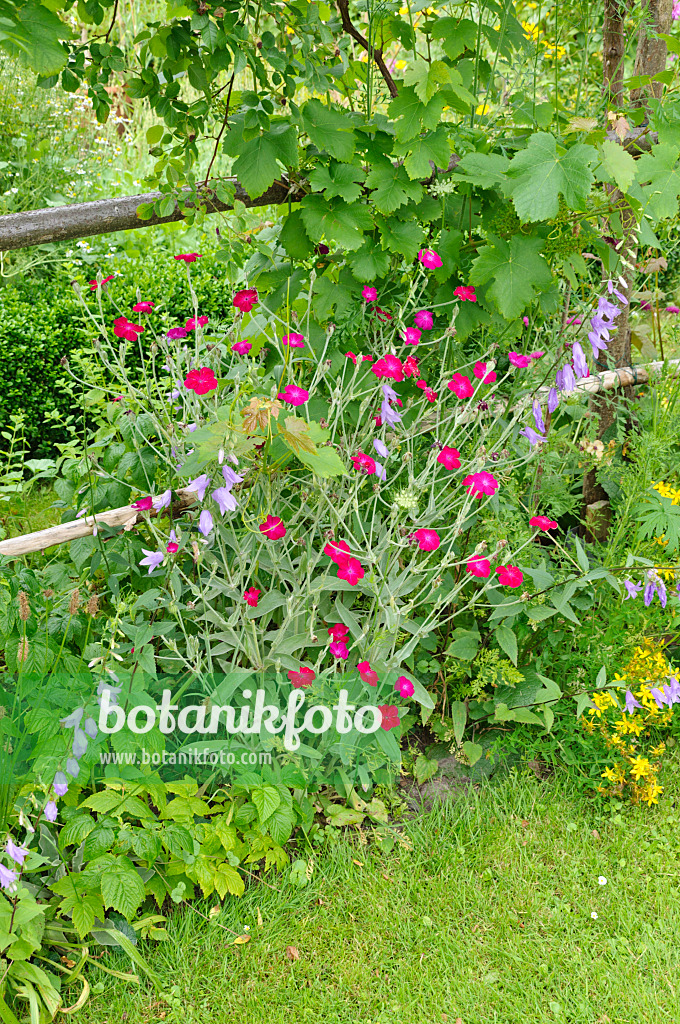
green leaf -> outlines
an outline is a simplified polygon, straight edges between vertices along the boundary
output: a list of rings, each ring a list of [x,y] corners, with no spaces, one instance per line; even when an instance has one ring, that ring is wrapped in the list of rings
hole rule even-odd
[[[290,838],[296,821],[296,817],[295,813],[291,808],[281,805],[272,814],[267,820],[266,824],[267,832],[277,844],[282,845]]]
[[[478,762],[483,755],[483,747],[470,741],[463,742],[463,750],[471,767]]]
[[[622,192],[627,192],[635,179],[637,170],[636,160],[624,149],[622,145],[607,138],[602,145],[602,164],[604,169]]]
[[[244,143],[240,148],[240,154],[233,165],[233,172],[246,190],[251,198],[256,198],[262,195],[280,174],[279,161],[285,166],[295,166],[297,162],[297,148],[295,130],[291,125],[281,125]]]
[[[390,258],[388,254],[376,246],[374,241],[367,238],[362,247],[350,257],[350,266],[357,281],[366,282],[385,276],[389,268]]]
[[[505,179],[510,160],[499,154],[487,154],[474,152],[468,154],[461,159],[455,170],[455,175],[465,175],[464,179],[481,188],[486,189],[492,188]]]
[[[228,893],[235,896],[239,896],[243,895],[245,887],[243,879],[236,869],[228,864],[224,863],[218,866],[215,872],[213,883],[216,891],[222,900]]]
[[[279,242],[290,258],[294,259],[306,259],[313,253],[314,247],[306,233],[300,210],[295,210],[287,216],[282,226],[279,238]]]
[[[332,244],[351,250],[358,249],[363,242],[363,232],[371,227],[373,223],[368,206],[358,203],[350,205],[339,199],[334,200],[329,203],[320,194],[313,194],[305,197],[302,202],[302,219],[308,234],[315,243],[325,238]]]
[[[265,822],[279,806],[281,802],[281,796],[276,788],[270,785],[264,785],[252,790],[251,797],[257,809],[260,822]]]
[[[515,155],[508,168],[508,176],[511,180],[506,186],[506,194],[512,197],[517,214],[523,222],[543,220],[555,218],[558,214],[560,193],[570,209],[583,209],[594,178],[589,166],[597,159],[597,151],[591,146],[579,142],[568,149],[558,145],[553,135],[542,132],[531,134],[527,147]]]
[[[14,54],[19,50],[24,54],[33,71],[44,77],[55,75],[65,67],[68,59],[68,52],[60,40],[72,38],[72,32],[57,15],[46,6],[36,0],[29,0],[21,6],[13,4],[0,6],[0,46]]]
[[[533,621],[543,621],[555,614],[556,609],[543,605],[536,606],[527,608],[527,617]]]
[[[127,858],[123,858],[121,862],[112,866],[104,871],[101,876],[101,891],[105,906],[110,907],[120,912],[128,921],[132,919],[145,897],[145,888],[142,879]]]
[[[433,171],[432,165],[441,170],[447,170],[451,153],[447,131],[445,125],[440,125],[435,132],[430,132],[411,142],[407,143],[395,144],[393,151],[394,157],[403,157],[405,153],[404,166],[411,179],[425,179],[430,177]]]
[[[422,59],[417,59],[410,63],[404,74],[404,81],[407,86],[412,86],[421,103],[426,104],[436,93],[440,85],[450,84],[451,80],[449,68],[442,60],[435,60],[430,63]]]
[[[116,832],[112,822],[106,819],[101,819],[97,824],[95,828],[88,834],[83,845],[83,855],[86,860],[92,860],[111,850],[116,837]]]
[[[326,199],[338,197],[350,203],[357,201],[362,193],[362,184],[366,176],[364,171],[356,165],[332,161],[329,166],[319,165],[313,170],[310,176],[310,184],[315,191],[323,191]]]
[[[318,448],[317,453],[313,455],[302,450],[296,453],[297,458],[316,475],[322,478],[328,478],[347,475],[347,469],[335,449],[329,446]]]
[[[339,160],[346,161],[352,157],[355,149],[355,138],[351,119],[347,114],[334,109],[323,104],[317,99],[310,99],[302,109],[302,125],[314,144],[321,150],[325,150],[332,156]]]
[[[378,216],[376,222],[380,230],[382,247],[402,255],[409,261],[413,260],[422,246],[424,235],[424,228],[417,220],[405,221],[399,221],[395,217],[385,218]]]
[[[396,167],[389,161],[385,160],[373,165],[366,179],[366,186],[372,190],[370,199],[378,211],[383,214],[390,214],[410,201],[417,202],[422,197],[423,191],[421,185],[410,180],[404,168],[400,166]]]
[[[450,711],[454,729],[454,737],[459,744],[462,740],[467,720],[467,706],[465,702],[461,701],[453,701],[450,707]]]
[[[587,555],[578,537],[574,534],[573,538],[576,551],[576,557],[581,568],[584,572],[588,572],[590,565]]]
[[[501,314],[508,320],[515,320],[534,299],[537,291],[547,288],[552,283],[552,275],[546,262],[540,254],[543,240],[514,234],[509,242],[489,236],[491,244],[482,249],[472,265],[471,280],[474,285],[482,285],[492,281],[487,293]]]
[[[83,841],[96,826],[94,818],[89,815],[78,815],[66,823],[61,830],[59,837],[59,845],[62,850],[67,846],[72,845],[79,846]]]
[[[512,661],[517,667],[518,649],[517,640],[514,632],[509,626],[502,624],[497,627],[494,634],[499,645]]]
[[[477,26],[472,20],[446,16],[437,18],[432,29],[432,39],[442,39],[444,51],[451,60],[455,60],[467,49],[474,51],[477,45]]]
[[[647,209],[658,219],[675,217],[678,210],[678,198],[680,194],[680,167],[678,163],[678,150],[676,146],[664,143],[653,147],[651,153],[642,155],[636,162],[638,171],[638,182],[643,183],[642,193]]]
[[[437,773],[439,766],[439,762],[435,759],[429,759],[424,754],[420,754],[417,758],[414,767],[414,776],[418,784],[422,784],[430,779]]]
[[[389,116],[396,121],[396,138],[398,142],[405,142],[414,138],[419,135],[423,128],[433,130],[437,127],[444,104],[444,98],[438,93],[433,96],[427,104],[423,104],[413,88],[405,85],[400,91],[399,95],[392,100],[388,109]]]

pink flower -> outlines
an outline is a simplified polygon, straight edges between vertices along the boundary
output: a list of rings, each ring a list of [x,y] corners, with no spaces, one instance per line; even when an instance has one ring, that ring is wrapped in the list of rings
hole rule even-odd
[[[151,313],[155,304],[154,302],[150,301],[143,301],[136,304],[132,307],[132,312]]]
[[[421,335],[421,331],[416,327],[409,327],[405,329],[403,337],[406,344],[418,345]]]
[[[135,502],[130,506],[141,511],[149,510],[152,508],[153,498],[150,496],[146,496],[139,499]]]
[[[552,529],[556,529],[558,525],[556,521],[552,520],[547,517],[542,515],[532,517],[529,521],[529,524],[536,529],[543,531],[547,531]]]
[[[372,371],[378,378],[387,377],[399,382],[404,379],[403,368],[401,360],[393,354],[389,353],[376,361],[371,368]]]
[[[479,578],[488,578],[491,572],[490,560],[479,557],[475,557],[468,560],[466,567],[468,571],[472,575]]]
[[[188,373],[184,381],[185,387],[190,390],[192,390],[198,395],[204,395],[218,388],[218,383],[213,370],[208,367],[201,367],[200,369],[192,370]]]
[[[572,317],[566,321],[566,326],[573,325],[581,325],[583,321],[578,317]]]
[[[376,307],[374,313],[378,318],[380,320],[384,322],[393,320],[393,316],[386,311],[381,309],[380,307]]]
[[[115,336],[126,340],[137,341],[137,335],[143,331],[145,327],[129,322],[126,317],[122,316],[114,319],[114,325],[113,332]]]
[[[459,373],[455,373],[452,380],[446,386],[455,393],[457,397],[461,399],[472,396],[474,392],[474,388],[469,378]]]
[[[472,474],[465,477],[462,482],[469,494],[474,497],[481,498],[483,494],[489,495],[493,495],[499,487],[499,483],[493,475],[485,471]]]
[[[176,553],[179,549],[179,546],[177,542],[176,535],[174,529],[170,533],[169,541],[166,547],[166,552],[172,554]]]
[[[509,566],[501,566],[497,567],[496,572],[499,578],[499,583],[503,586],[514,588],[520,587],[524,579],[522,571],[517,567],[508,565]]]
[[[377,300],[377,289],[369,286],[365,286],[362,291],[362,295],[367,303],[373,302]]]
[[[344,562],[340,566],[338,570],[337,577],[345,580],[353,586],[357,585],[358,581],[364,578],[365,571],[358,560],[350,557]]]
[[[368,661],[365,661],[358,663],[357,668],[362,680],[372,686],[376,686],[378,679],[377,672],[371,668]]]
[[[99,286],[96,279],[89,281],[90,289],[92,291],[96,290]],[[103,285],[107,283],[113,279],[115,275],[110,275],[102,280],[101,285]]]
[[[407,698],[412,696],[414,692],[414,686],[411,680],[404,676],[400,676],[395,684],[395,688],[399,693],[402,698]]]
[[[350,359],[356,367],[357,363],[357,357],[353,352],[349,351],[346,353],[346,357]]]
[[[458,297],[463,301],[477,302],[477,298],[475,292],[475,288],[471,286],[459,286],[454,291],[454,295]]]
[[[269,539],[274,540],[282,538],[287,533],[282,518],[268,515],[263,523],[259,527],[260,532],[264,534]]]
[[[512,351],[510,351],[508,355],[509,361],[513,366],[520,368],[525,368],[529,366],[531,361],[531,356],[525,355]]]
[[[329,646],[331,654],[337,659],[342,659],[347,660],[349,653],[347,645],[344,641],[333,641]]]
[[[432,249],[421,249],[418,254],[418,258],[422,265],[428,269],[435,269],[443,265],[441,257]]]
[[[283,392],[279,393],[277,397],[281,400],[294,406],[298,406],[306,403],[309,398],[309,391],[292,384],[287,384]]]
[[[356,455],[351,457],[351,460],[356,470],[367,475],[373,475],[376,471],[376,464],[373,458],[360,451]]]
[[[409,354],[403,364],[403,371],[404,377],[408,378],[412,376],[418,376],[419,374],[417,359]]]
[[[243,599],[249,606],[256,608],[258,604],[259,598],[261,591],[258,589],[252,587],[244,592]]]
[[[680,19],[680,0],[674,0],[672,8],[672,20],[674,21]]]
[[[487,363],[479,361],[475,363],[473,370],[474,376],[478,379],[482,380],[483,383],[492,383],[496,381],[497,375],[494,370],[486,371]]]
[[[195,330],[197,326],[203,327],[203,326],[207,325],[209,318],[206,316],[201,316],[195,319],[191,318],[186,321],[185,326],[187,330]]]
[[[680,313],[680,307],[674,305],[670,305],[664,308],[666,313],[676,314]],[[680,11],[680,0],[678,0],[678,3],[674,6],[678,6]]]
[[[166,333],[166,337],[171,340],[180,339],[186,337],[188,332],[185,328],[179,327],[175,327],[177,328],[172,328]]]
[[[323,550],[326,555],[339,566],[344,565],[350,557],[350,549],[346,542],[342,541],[329,541],[325,546]]]
[[[305,688],[311,685],[316,677],[315,673],[312,669],[302,665],[299,670],[288,670],[287,675],[294,688]]]
[[[525,326],[528,326],[529,324],[529,320],[528,316],[523,316],[522,320]]]
[[[304,336],[301,334],[293,332],[282,336],[282,345],[287,345],[292,348],[304,348]]]
[[[416,386],[423,391],[425,399],[431,403],[433,403],[438,398],[438,393],[428,386],[425,380],[416,381]]]
[[[334,641],[341,641],[347,639],[348,631],[348,627],[341,623],[337,623],[328,629],[328,634],[332,637]]]
[[[399,726],[399,711],[397,707],[392,705],[378,705],[382,717],[381,726],[383,730],[388,731]]]
[[[433,326],[433,314],[427,310],[420,310],[415,313],[414,320],[416,327],[422,330],[431,330]]]
[[[528,354],[532,360],[537,360],[543,357],[546,353],[542,350],[536,350]]]
[[[248,353],[252,347],[252,343],[245,341],[241,341],[236,343],[231,347],[231,351],[237,353],[235,354],[244,355]]]
[[[448,446],[444,446],[438,456],[436,461],[442,465],[448,470],[459,469],[461,464],[460,457],[460,452],[456,449]]]
[[[201,254],[195,253],[185,254],[175,255],[174,259],[178,261],[183,261],[187,264],[194,263],[196,259],[201,258]]]
[[[233,305],[243,313],[250,312],[254,305],[258,304],[259,300],[257,289],[245,289],[237,292],[234,296],[232,301]]]
[[[415,531],[413,536],[421,550],[429,551],[437,549],[440,545],[440,538],[437,532],[431,529],[422,528]]]

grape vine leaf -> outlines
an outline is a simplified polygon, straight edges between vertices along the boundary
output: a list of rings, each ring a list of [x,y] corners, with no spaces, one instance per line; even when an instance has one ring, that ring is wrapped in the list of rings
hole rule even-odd
[[[405,157],[404,166],[411,180],[429,178],[433,171],[433,167],[447,170],[451,153],[446,129],[444,125],[440,125],[435,132],[429,132],[423,136],[407,143],[396,143],[393,149],[393,155],[398,158]]]
[[[568,149],[558,145],[554,137],[546,132],[537,132],[530,136],[527,147],[515,155],[509,165],[507,174],[510,179],[505,186],[506,194],[512,198],[517,214],[523,222],[551,219],[557,216],[559,209],[559,194],[563,196],[565,203],[572,209],[582,208],[589,193],[594,177],[589,165],[597,160],[597,151],[590,145],[578,143]]]
[[[404,86],[390,104],[388,110],[389,116],[395,120],[395,131],[397,142],[409,141],[419,135],[423,128],[433,130],[437,127],[445,102],[444,97],[439,93],[435,94],[426,104],[422,103],[412,86]]]
[[[366,178],[366,186],[371,189],[371,200],[379,212],[383,214],[389,214],[410,201],[419,201],[423,193],[422,186],[417,182],[411,181],[402,166],[395,167],[389,160],[383,160],[373,166]]]
[[[381,234],[381,241],[384,248],[402,255],[408,260],[414,260],[422,244],[424,233],[423,226],[416,220],[400,221],[393,217],[385,218],[378,216],[376,220]]]
[[[279,238],[279,242],[287,254],[294,259],[306,259],[314,251],[314,247],[308,238],[304,226],[300,210],[293,210],[286,218],[282,226]]]
[[[358,249],[363,241],[363,232],[372,227],[373,221],[367,206],[357,203],[351,205],[337,198],[329,203],[321,194],[311,194],[304,198],[301,205],[303,223],[310,238],[315,242],[319,242],[325,237],[331,244],[350,250]]]
[[[355,138],[352,123],[348,115],[325,105],[316,99],[310,99],[302,109],[302,125],[312,141],[319,149],[327,151],[331,156],[343,161],[351,160],[355,147]]]
[[[309,179],[312,187],[316,192],[323,192],[327,200],[338,197],[352,204],[362,195],[362,183],[365,179],[365,174],[361,167],[351,164],[332,161],[329,165],[319,165],[312,172]]]
[[[237,155],[233,168],[234,174],[252,199],[261,196],[280,174],[279,162],[286,167],[296,167],[298,162],[297,135],[294,126],[286,123],[274,126],[268,131],[246,141],[235,132],[229,134],[224,148],[231,155]]]
[[[302,451],[312,454],[316,454],[317,450],[316,446],[310,436],[307,421],[295,416],[289,416],[285,418],[285,427],[278,421],[278,430],[284,441],[291,450],[297,454]]]
[[[456,167],[455,172],[456,176],[465,174],[464,179],[481,188],[486,189],[491,188],[504,180],[509,164],[509,159],[499,154],[488,154],[472,152],[462,158]]]
[[[680,194],[680,166],[678,162],[678,148],[668,143],[663,143],[654,147],[650,153],[642,155],[638,160],[638,181],[645,184],[642,191],[646,206],[657,219],[674,217],[678,209],[678,198]]]
[[[303,451],[298,452],[297,456],[300,461],[317,476],[326,478],[347,475],[347,471],[344,464],[335,449],[329,446],[325,446],[318,449],[317,453],[313,455]]]
[[[637,170],[636,160],[619,144],[608,138],[602,145],[602,167],[607,174],[615,183],[622,192],[627,192],[635,179]]]
[[[451,60],[455,60],[467,49],[474,51],[476,47],[478,27],[471,19],[462,19],[451,17],[438,17],[432,29],[432,39],[442,39],[444,51]]]
[[[426,104],[436,93],[440,85],[446,85],[451,83],[450,70],[442,60],[434,60],[429,63],[422,59],[416,59],[410,63],[404,74],[404,81],[407,86],[411,86],[422,103]]]
[[[350,264],[354,275],[358,281],[363,282],[372,281],[379,277],[383,277],[387,273],[390,262],[389,254],[381,249],[371,240],[367,239],[362,246],[350,259]]]
[[[505,319],[515,319],[533,301],[536,291],[546,288],[552,283],[552,275],[546,262],[540,254],[543,239],[515,235],[507,242],[489,235],[489,245],[482,249],[473,263],[470,278],[473,284],[482,285],[492,281],[487,293]]]

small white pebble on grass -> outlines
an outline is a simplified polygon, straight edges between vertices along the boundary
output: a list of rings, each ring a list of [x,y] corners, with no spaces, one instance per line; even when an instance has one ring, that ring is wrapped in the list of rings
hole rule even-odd
[[[603,886],[607,884],[607,878],[602,875],[598,877],[598,885]]]

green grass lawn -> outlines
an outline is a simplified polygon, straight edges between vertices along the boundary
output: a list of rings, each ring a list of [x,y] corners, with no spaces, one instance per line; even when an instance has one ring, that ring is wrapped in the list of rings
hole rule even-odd
[[[105,979],[106,987],[77,1018],[85,1024],[140,1024],[147,1021],[262,1024],[313,1022],[337,1024],[542,1024],[553,1021],[574,1024],[655,1024],[680,1020],[678,953],[680,925],[679,867],[680,819],[674,808],[674,792],[666,793],[658,809],[599,810],[556,778],[545,782],[514,776],[405,825],[404,843],[387,855],[348,832],[319,850],[311,885],[301,890],[269,874],[267,886],[254,883],[240,900],[229,899],[213,922],[206,920],[212,903],[188,907],[169,918],[169,941],[141,948],[166,990],[174,989],[173,1006],[161,1001],[143,981],[141,988],[127,987],[92,969],[91,983]],[[118,952],[107,955],[106,964],[130,969]],[[248,925],[250,941],[243,946],[232,942]]]

